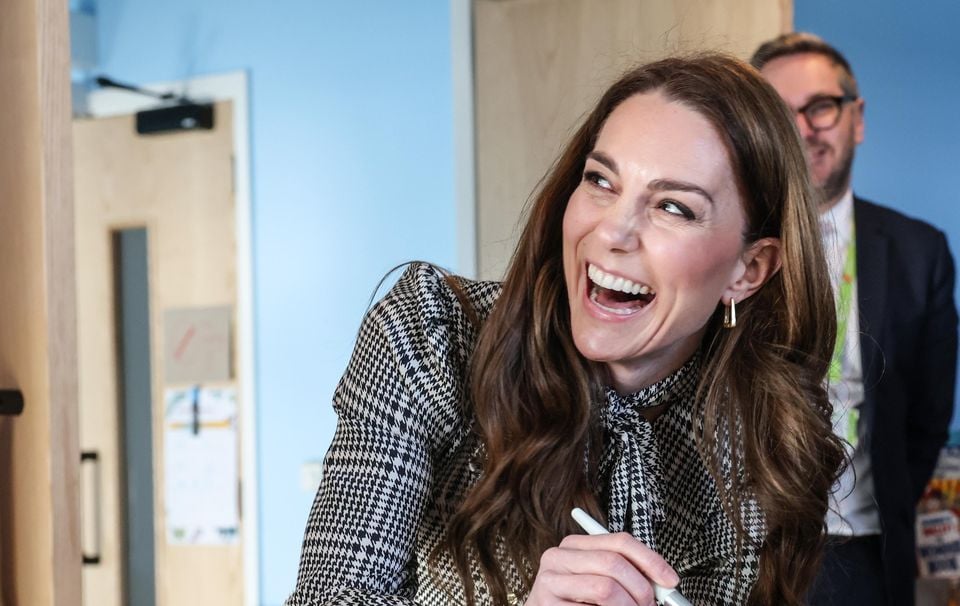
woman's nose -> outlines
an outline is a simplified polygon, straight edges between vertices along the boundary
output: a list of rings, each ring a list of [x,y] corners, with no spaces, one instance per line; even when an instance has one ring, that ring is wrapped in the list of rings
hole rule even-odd
[[[634,203],[621,197],[616,203],[609,206],[595,229],[602,240],[610,249],[615,251],[630,252],[639,248],[641,241],[640,237],[643,220]]]

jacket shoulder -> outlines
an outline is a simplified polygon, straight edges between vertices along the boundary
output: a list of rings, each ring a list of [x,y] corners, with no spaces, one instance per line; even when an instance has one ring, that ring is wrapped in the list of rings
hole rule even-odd
[[[855,216],[858,223],[873,224],[882,230],[893,234],[900,238],[911,237],[932,242],[937,242],[945,239],[943,232],[926,221],[913,217],[894,209],[862,198],[856,197],[854,201]]]

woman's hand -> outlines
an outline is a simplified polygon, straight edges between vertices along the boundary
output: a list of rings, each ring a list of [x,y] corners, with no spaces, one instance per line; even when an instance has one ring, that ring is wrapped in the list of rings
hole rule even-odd
[[[665,587],[674,587],[679,581],[678,575],[661,556],[627,533],[596,535],[568,535],[559,546],[544,552],[531,593],[525,602],[525,606],[548,606],[586,603],[603,606],[655,606],[653,582]]]

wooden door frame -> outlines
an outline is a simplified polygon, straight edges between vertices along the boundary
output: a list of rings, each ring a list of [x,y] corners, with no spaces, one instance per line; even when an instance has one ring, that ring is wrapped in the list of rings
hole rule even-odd
[[[451,0],[450,9],[451,53],[454,156],[454,191],[456,208],[458,273],[469,278],[477,278],[478,249],[477,244],[477,216],[475,130],[473,28],[473,0]]]
[[[197,77],[186,80],[158,82],[141,85],[145,89],[160,92],[175,92],[199,101],[231,101],[233,106],[234,173],[237,288],[237,316],[239,325],[237,332],[238,372],[242,406],[240,450],[241,454],[241,496],[243,523],[244,606],[256,606],[259,602],[259,531],[257,459],[255,352],[255,338],[253,312],[251,199],[250,174],[250,133],[248,74],[244,70],[221,74]],[[129,114],[156,106],[156,100],[139,94],[113,89],[102,89],[90,93],[87,102],[88,114],[95,118]]]
[[[0,156],[0,282],[5,289],[0,328],[0,388],[21,390],[25,402],[21,415],[0,418],[0,592],[0,602],[6,605],[65,606],[74,603],[81,587],[79,524],[79,460],[77,391],[76,314],[74,278],[72,153],[70,120],[69,39],[67,4],[58,0],[6,0],[0,3],[0,74],[4,111],[0,117],[0,130],[5,140]]]

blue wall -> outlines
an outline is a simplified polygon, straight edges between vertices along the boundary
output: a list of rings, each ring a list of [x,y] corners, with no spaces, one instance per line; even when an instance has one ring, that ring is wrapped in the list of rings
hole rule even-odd
[[[450,19],[449,0],[398,2],[390,0],[231,2],[224,0],[97,0],[100,71],[123,81],[143,83],[244,69],[250,73],[252,152],[254,271],[259,449],[261,601],[268,606],[279,605],[293,587],[302,535],[312,496],[299,488],[299,467],[304,460],[321,458],[332,435],[335,420],[329,404],[333,389],[345,366],[368,296],[384,272],[398,262],[422,257],[456,270]]]
[[[933,0],[912,3],[890,0],[795,0],[795,29],[816,33],[838,48],[849,60],[856,74],[862,95],[866,101],[866,138],[857,151],[854,170],[854,188],[858,194],[932,223],[946,232],[956,261],[960,261],[960,114],[956,107],[960,94],[960,47],[957,42],[960,23],[960,3],[955,0]],[[960,429],[960,415],[955,411],[953,426]]]

